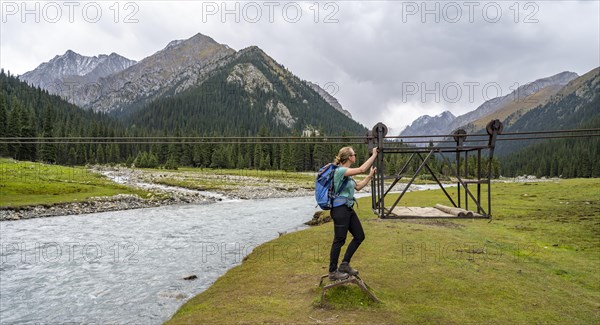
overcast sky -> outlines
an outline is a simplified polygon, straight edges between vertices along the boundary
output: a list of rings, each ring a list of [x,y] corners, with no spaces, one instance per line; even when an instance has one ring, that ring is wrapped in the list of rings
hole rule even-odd
[[[508,94],[517,86],[567,70],[582,74],[600,65],[600,5],[598,0],[582,1],[414,1],[313,1],[123,1],[36,1],[26,2],[20,1],[1,1],[0,66],[14,74],[27,72],[69,49],[86,56],[115,53],[138,61],[163,48],[172,40],[188,38],[199,32],[237,50],[256,45],[301,78],[318,83],[335,96],[356,120],[369,128],[380,120],[396,131],[423,114],[436,115],[447,109],[457,116],[474,109],[486,99]]]

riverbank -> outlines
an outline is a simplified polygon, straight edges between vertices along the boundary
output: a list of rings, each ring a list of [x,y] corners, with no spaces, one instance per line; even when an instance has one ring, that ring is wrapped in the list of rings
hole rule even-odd
[[[492,223],[482,220],[379,220],[371,213],[368,199],[361,199],[358,210],[367,237],[352,261],[353,267],[359,269],[362,277],[383,304],[374,304],[355,286],[341,286],[328,291],[325,306],[320,305],[319,277],[327,272],[329,245],[331,241],[331,223],[282,236],[258,247],[238,266],[229,271],[204,292],[186,302],[167,324],[220,323],[352,323],[361,324],[384,323],[556,323],[597,323],[600,306],[600,275],[597,270],[600,253],[600,203],[598,195],[600,184],[598,178],[554,181],[496,184],[493,191],[494,219]],[[444,197],[440,190],[407,193],[406,201],[415,206],[431,206]]]
[[[91,213],[154,207],[178,204],[207,204],[224,200],[277,198],[307,196],[313,195],[309,180],[315,176],[300,173],[273,173],[258,171],[253,175],[247,171],[192,169],[184,169],[177,171],[104,166],[78,167],[70,167],[18,161],[10,159],[0,159],[0,221],[28,219],[33,218]]]
[[[207,204],[222,200],[238,200],[295,197],[310,196],[314,195],[314,173],[304,173],[276,171],[182,168],[178,170],[150,169],[138,169],[116,166],[71,167],[20,161],[9,159],[0,159],[0,221],[134,209],[179,204]],[[501,179],[494,182],[532,182],[556,180],[540,180],[530,177],[521,177],[514,179]],[[432,181],[420,181],[426,185],[415,185],[411,190],[438,188]],[[398,191],[403,189],[404,184],[398,183],[393,190]],[[361,191],[363,195],[370,192],[368,185]]]
[[[215,169],[183,168],[178,170],[148,169],[135,169],[123,167],[95,166],[89,170],[104,175],[116,182],[134,188],[161,192],[167,194],[174,192],[184,196],[191,193],[211,197],[217,197],[231,199],[259,199],[309,196],[314,194],[314,175],[309,173],[296,173],[276,171],[224,170]]]
[[[32,205],[13,208],[0,208],[0,221],[6,221],[58,216],[85,214],[103,212],[135,209],[164,206],[178,204],[205,204],[214,203],[218,199],[204,197],[199,195],[195,197],[191,196],[156,197],[154,196],[144,199],[138,195],[128,194],[118,194],[110,197],[91,197],[82,202],[74,202],[56,203],[49,205]]]

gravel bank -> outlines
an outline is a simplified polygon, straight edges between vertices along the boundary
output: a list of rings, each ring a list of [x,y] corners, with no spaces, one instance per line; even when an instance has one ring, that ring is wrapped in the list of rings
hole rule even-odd
[[[138,188],[151,192],[148,197],[144,198],[129,194],[121,194],[109,197],[93,197],[83,202],[60,203],[49,205],[39,205],[14,208],[0,208],[0,221],[4,221],[56,216],[84,214],[111,211],[134,209],[180,204],[208,204],[223,200],[276,198],[306,196],[313,195],[313,190],[293,187],[288,184],[269,181],[268,186],[259,186],[255,184],[264,184],[265,179],[254,177],[203,174],[199,175],[194,173],[152,172],[120,167],[93,166],[89,171],[103,174],[114,181],[127,186]],[[161,184],[157,182],[162,177],[200,177],[219,178],[226,182],[234,184],[241,184],[238,186],[226,186],[224,190],[211,192]]]
[[[199,195],[195,197],[191,196],[183,197],[179,196],[158,199],[154,197],[143,199],[137,195],[125,194],[121,194],[109,197],[93,197],[84,202],[75,202],[54,204],[50,206],[39,205],[14,208],[4,208],[0,209],[0,221],[27,219],[33,218],[84,214],[111,211],[123,210],[162,206],[166,205],[191,203],[198,204],[208,204],[216,201],[219,199],[203,197]]]

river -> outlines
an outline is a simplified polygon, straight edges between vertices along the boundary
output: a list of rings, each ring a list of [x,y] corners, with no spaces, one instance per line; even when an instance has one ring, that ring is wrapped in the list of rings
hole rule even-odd
[[[78,323],[99,324],[112,323],[159,324],[170,318],[185,301],[205,290],[220,276],[237,264],[257,246],[279,236],[279,233],[303,229],[316,210],[313,196],[256,200],[225,200],[214,204],[188,205],[176,205],[152,208],[0,222],[0,323]],[[438,189],[437,185],[412,185],[411,190]],[[198,276],[196,280],[183,280],[190,275]],[[357,197],[368,196],[370,193],[358,193]]]
[[[22,323],[114,323],[159,324],[171,317],[184,301],[203,291],[230,268],[241,263],[243,258],[255,247],[279,236],[279,232],[288,232],[306,228],[303,223],[311,219],[315,210],[313,197],[226,201],[207,205],[186,205],[2,222],[0,226],[0,320],[1,324]],[[196,280],[183,280],[188,275],[197,275]]]

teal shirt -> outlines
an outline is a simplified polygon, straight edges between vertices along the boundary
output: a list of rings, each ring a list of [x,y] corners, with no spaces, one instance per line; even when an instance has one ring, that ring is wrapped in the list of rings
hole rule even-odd
[[[348,176],[349,179],[344,188],[340,190],[339,195],[348,198],[354,198],[355,186],[355,182],[351,176]],[[348,168],[346,167],[338,167],[335,172],[334,177],[334,190],[336,190],[340,187],[342,183],[344,178],[344,174]]]

